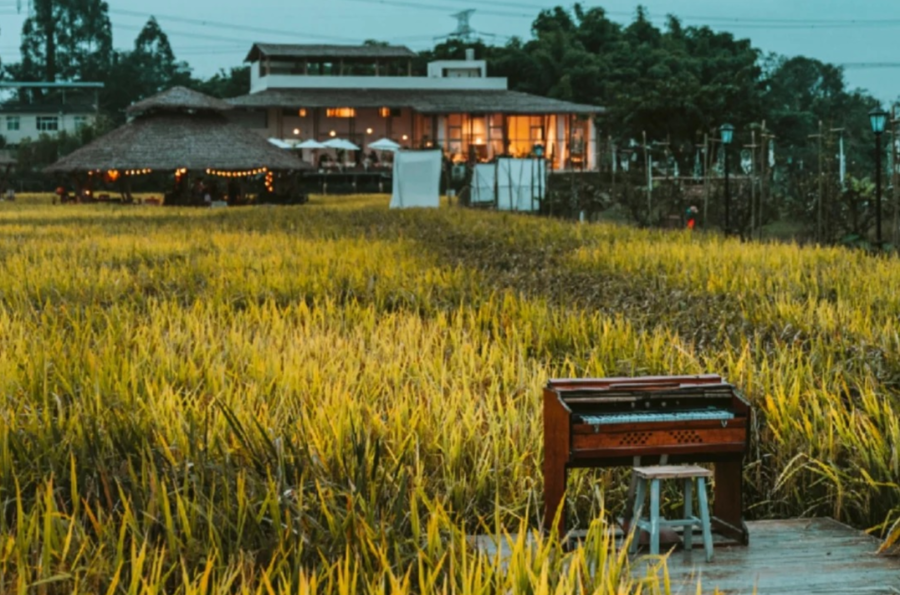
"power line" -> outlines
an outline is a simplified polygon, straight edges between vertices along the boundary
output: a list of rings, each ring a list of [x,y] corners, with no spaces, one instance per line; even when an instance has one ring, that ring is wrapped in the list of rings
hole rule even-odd
[[[123,9],[110,9],[109,13],[133,17],[149,18],[154,16],[160,19],[170,20],[187,24],[254,33],[283,36],[295,38],[308,37],[316,39],[346,42],[356,42],[359,40],[344,37],[318,34],[306,32],[247,26],[246,24],[235,24],[203,19],[198,19],[178,16],[159,14],[153,14]],[[192,32],[187,35],[194,35]]]
[[[845,69],[889,69],[900,68],[900,63],[896,62],[873,62],[871,63],[847,63],[839,64],[837,65]]]
[[[459,12],[459,6],[425,4],[404,0],[344,0],[347,1],[405,8],[411,8],[419,10],[427,10],[445,12]],[[536,15],[528,13],[490,10],[478,9],[479,14],[508,17],[533,19]]]
[[[891,28],[900,26],[900,19],[789,19],[749,17],[740,16],[734,17],[726,17],[707,15],[671,15],[681,21],[696,21],[703,24],[717,25],[728,25],[728,29],[842,29]],[[535,19],[535,13],[514,12],[493,9],[489,7],[546,10],[554,8],[554,4],[544,5],[496,0],[478,0],[478,12],[485,15]],[[457,7],[445,4],[428,4],[406,0],[344,0],[346,1],[414,9],[446,12],[457,10]],[[605,14],[612,16],[635,16],[636,12],[603,10]],[[670,15],[646,13],[649,19],[659,21],[667,19]]]

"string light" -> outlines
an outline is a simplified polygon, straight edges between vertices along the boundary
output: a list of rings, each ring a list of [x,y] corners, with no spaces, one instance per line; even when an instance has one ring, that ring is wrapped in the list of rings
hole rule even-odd
[[[210,169],[206,169],[206,174],[211,175],[228,178],[235,178],[256,176],[268,172],[268,167],[257,168],[257,169],[241,171],[230,171]]]

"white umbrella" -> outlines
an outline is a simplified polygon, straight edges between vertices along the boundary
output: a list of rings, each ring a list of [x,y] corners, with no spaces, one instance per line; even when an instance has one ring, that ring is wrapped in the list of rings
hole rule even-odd
[[[383,138],[379,140],[369,144],[368,147],[369,149],[389,151],[397,151],[402,147],[397,143],[387,138]]]
[[[317,141],[312,139],[308,139],[298,144],[293,146],[293,148],[302,149],[319,149],[328,148],[326,145]]]
[[[330,148],[343,150],[356,151],[360,150],[360,147],[347,140],[335,138],[330,140],[323,143],[325,147]]]
[[[283,149],[288,149],[293,148],[291,144],[284,140],[276,138],[268,138],[268,142],[277,147]]]

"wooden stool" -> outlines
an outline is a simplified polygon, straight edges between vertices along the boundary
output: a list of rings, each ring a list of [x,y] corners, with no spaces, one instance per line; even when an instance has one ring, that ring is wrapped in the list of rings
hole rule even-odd
[[[685,550],[690,551],[692,547],[692,531],[694,526],[701,526],[707,562],[713,559],[713,546],[710,520],[706,489],[706,479],[712,475],[711,471],[697,466],[645,466],[632,469],[637,481],[633,520],[636,531],[631,543],[631,554],[636,553],[641,529],[647,530],[650,535],[650,555],[659,555],[660,526],[684,526],[683,540]],[[666,479],[684,479],[684,518],[671,520],[661,519],[659,515],[660,499],[660,481]],[[693,481],[696,477],[697,482],[700,518],[693,516],[692,505]],[[650,508],[649,521],[642,519],[642,511],[647,492],[648,481],[650,485]]]

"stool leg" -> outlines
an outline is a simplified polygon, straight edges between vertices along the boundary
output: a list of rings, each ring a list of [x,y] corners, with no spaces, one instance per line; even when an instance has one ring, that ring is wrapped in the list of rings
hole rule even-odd
[[[704,545],[707,562],[713,561],[713,544],[711,532],[709,509],[707,499],[706,482],[704,477],[698,477],[698,495],[701,518]]]
[[[644,501],[646,496],[646,480],[642,478],[638,477],[636,481],[636,490],[633,513],[630,528],[633,536],[630,546],[630,554],[636,554],[638,549],[641,533],[640,522],[642,514]]]
[[[693,495],[693,481],[691,477],[684,480],[684,519],[689,520],[693,519],[692,505]],[[683,540],[684,549],[689,552],[692,550],[692,538],[693,524],[689,524],[684,527]]]
[[[651,496],[650,525],[650,555],[659,555],[660,529],[660,479],[652,479],[650,487]]]

